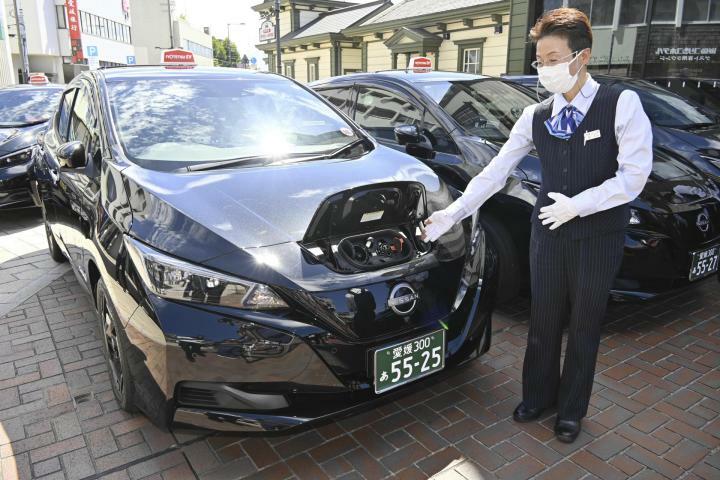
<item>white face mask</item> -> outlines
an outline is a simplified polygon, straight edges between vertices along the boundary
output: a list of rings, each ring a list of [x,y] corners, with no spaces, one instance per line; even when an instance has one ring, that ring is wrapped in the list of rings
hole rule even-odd
[[[579,68],[575,75],[569,74],[569,66],[571,62],[578,58],[579,51],[574,59],[565,62],[550,66],[537,67],[538,75],[538,79],[545,89],[553,93],[566,93],[574,86],[577,81],[580,70]]]

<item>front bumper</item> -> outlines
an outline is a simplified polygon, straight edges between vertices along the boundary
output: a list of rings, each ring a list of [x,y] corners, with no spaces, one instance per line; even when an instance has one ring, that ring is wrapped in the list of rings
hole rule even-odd
[[[20,165],[15,165],[8,167],[0,168],[0,209],[11,209],[31,207],[35,206],[31,196],[29,177],[28,172],[32,162]]]

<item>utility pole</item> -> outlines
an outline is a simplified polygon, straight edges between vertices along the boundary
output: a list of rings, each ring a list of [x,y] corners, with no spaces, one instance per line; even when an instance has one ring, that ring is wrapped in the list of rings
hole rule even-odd
[[[277,63],[276,61],[277,69],[275,73],[282,74],[281,48],[280,43],[280,0],[275,0],[274,8],[275,10],[275,33],[276,47],[276,51]]]
[[[230,28],[231,24],[229,23],[228,22],[227,26],[226,57],[227,66],[230,67],[231,65],[231,60],[230,39]]]
[[[171,0],[167,0],[168,16],[169,25],[170,31],[170,49],[175,48],[174,37],[173,25]]]
[[[29,63],[27,49],[27,41],[22,8],[19,4],[20,0],[14,0],[14,8],[16,20],[16,27],[18,38],[19,51],[22,63],[22,77],[21,83],[27,83],[29,76]]]

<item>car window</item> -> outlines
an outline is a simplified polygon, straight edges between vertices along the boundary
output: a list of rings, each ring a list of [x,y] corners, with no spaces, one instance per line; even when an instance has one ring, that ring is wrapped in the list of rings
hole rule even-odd
[[[25,89],[16,89],[0,90],[0,127],[20,127],[44,122],[50,119],[56,107],[61,91],[59,88],[46,89],[40,88],[29,88]]]
[[[423,121],[423,132],[430,141],[435,151],[447,153],[458,153],[456,146],[450,135],[433,115],[426,111]]]
[[[62,142],[66,142],[68,139],[68,129],[70,121],[70,113],[72,109],[73,103],[77,90],[78,89],[73,89],[66,92],[63,96],[59,106],[57,121],[57,132],[58,136]]]
[[[112,118],[127,156],[132,160],[149,168],[176,168],[200,163],[252,157],[285,158],[325,154],[330,153],[359,139],[349,124],[324,102],[296,83],[283,78],[262,75],[228,76],[220,77],[179,76],[154,78],[114,78],[107,81]]]
[[[97,119],[92,102],[91,92],[88,86],[85,86],[78,91],[70,118],[70,131],[68,137],[68,141],[80,141],[88,147],[95,131]]]
[[[349,115],[351,110],[352,102],[351,98],[353,91],[353,86],[346,86],[346,87],[323,89],[317,91],[320,94],[336,107]]]
[[[379,88],[361,87],[359,93],[355,113],[355,120],[372,135],[379,139],[395,141],[394,128],[400,125],[412,125],[421,126],[422,112],[410,102],[397,94]]]

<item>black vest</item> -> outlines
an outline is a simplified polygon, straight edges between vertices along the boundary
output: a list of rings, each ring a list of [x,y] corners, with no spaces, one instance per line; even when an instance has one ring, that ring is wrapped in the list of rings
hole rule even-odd
[[[618,166],[617,160],[618,150],[614,129],[616,105],[622,90],[601,84],[584,118],[573,135],[567,141],[550,135],[544,123],[552,114],[552,97],[537,106],[534,113],[532,128],[533,141],[541,162],[542,178],[541,188],[534,208],[531,221],[533,229],[538,233],[561,236],[577,239],[624,230],[629,220],[629,205],[624,204],[583,217],[577,216],[554,230],[549,230],[550,224],[544,225],[538,218],[540,208],[555,202],[546,195],[550,192],[558,192],[571,197],[589,188],[599,185],[604,181],[615,176]],[[600,130],[600,138],[589,140],[584,144],[584,133]]]

